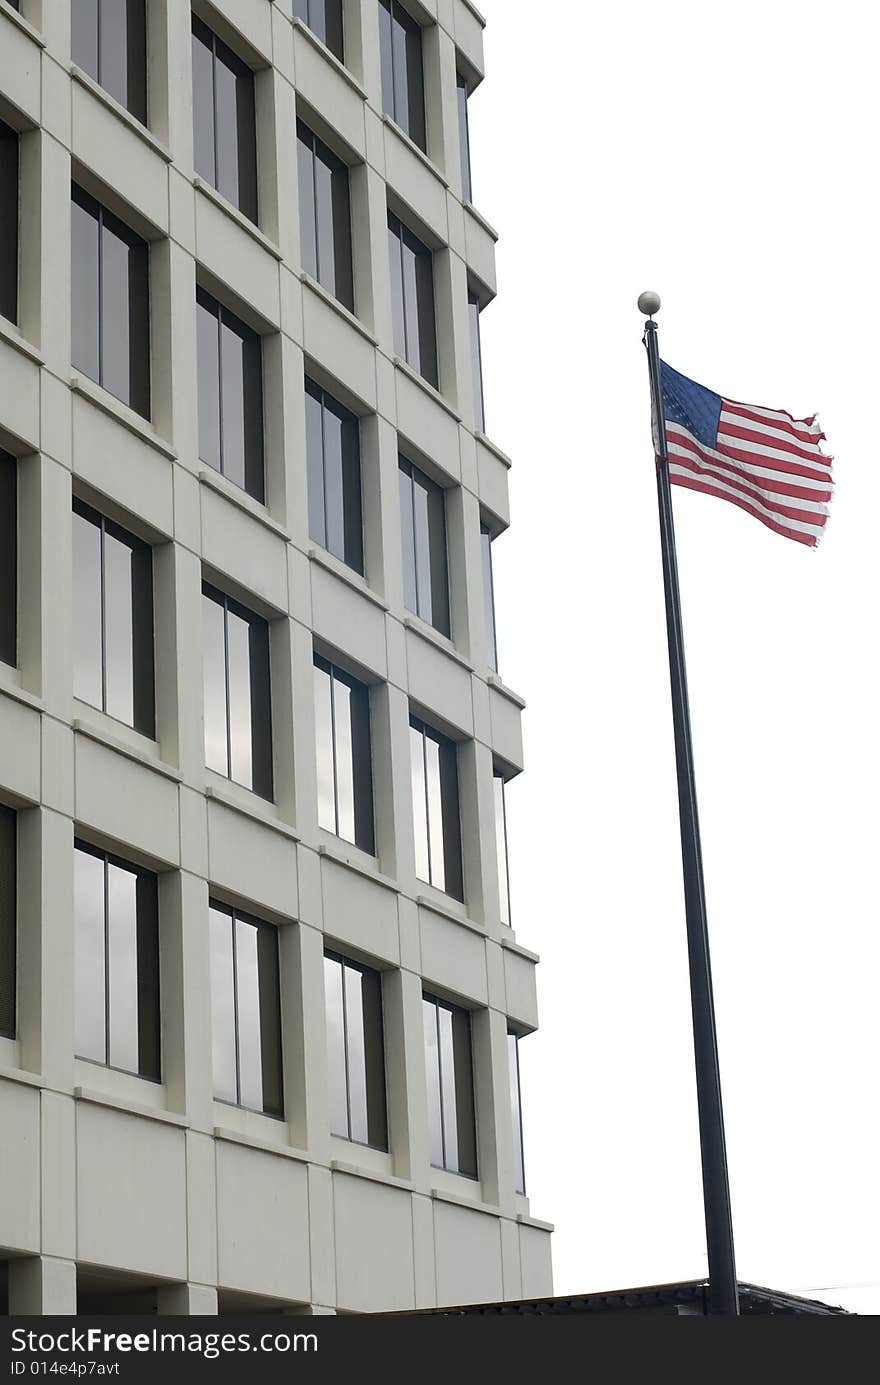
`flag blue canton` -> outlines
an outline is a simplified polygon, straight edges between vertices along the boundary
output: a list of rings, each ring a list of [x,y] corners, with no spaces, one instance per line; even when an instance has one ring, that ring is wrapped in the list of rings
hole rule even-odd
[[[664,414],[667,422],[678,423],[689,431],[704,445],[711,448],[716,448],[723,398],[679,373],[665,363],[661,361],[661,379]]]

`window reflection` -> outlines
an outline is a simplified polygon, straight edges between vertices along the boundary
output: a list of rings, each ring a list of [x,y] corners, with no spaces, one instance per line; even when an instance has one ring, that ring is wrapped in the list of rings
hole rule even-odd
[[[279,977],[277,933],[274,927],[214,902],[210,905],[212,1046],[215,1098],[271,1115],[283,1115]]]
[[[206,766],[270,800],[273,792],[269,649],[268,623],[207,583],[203,585],[203,657]]]
[[[375,970],[328,952],[325,956],[325,994],[327,1019],[328,1073],[330,1084],[331,1131],[334,1135],[378,1148],[387,1149],[387,1135],[381,990],[381,977]]]
[[[508,1059],[511,1109],[513,1125],[515,1184],[516,1191],[521,1194],[525,1194],[524,1155],[520,1073],[518,1039],[516,1034],[508,1032]]]
[[[76,498],[73,507],[73,602],[74,696],[152,738],[155,733],[152,570],[152,548]]]
[[[456,747],[454,743],[415,717],[410,718],[411,772],[416,868],[417,877],[463,901],[463,879]]]
[[[442,489],[405,458],[399,456],[402,555],[404,572],[404,592],[407,608],[445,635],[450,635],[445,497]]]
[[[156,1080],[160,1073],[157,877],[92,848],[77,843],[74,867],[75,945],[74,970],[75,994],[75,1041],[77,1056]]]
[[[437,389],[439,382],[437,356],[432,252],[390,211],[388,217],[395,352]]]
[[[425,994],[423,1002],[430,1155],[432,1165],[471,1177],[477,1176],[476,1143],[470,1015],[462,1009]]]
[[[375,851],[369,692],[367,686],[319,655],[314,655],[314,672],[319,826],[371,853]]]
[[[251,220],[257,222],[257,188],[254,77],[252,70],[200,20],[193,16],[192,33],[194,160],[196,171]]]

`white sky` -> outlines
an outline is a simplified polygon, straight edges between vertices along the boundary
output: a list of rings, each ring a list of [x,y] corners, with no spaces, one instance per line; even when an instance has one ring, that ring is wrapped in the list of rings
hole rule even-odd
[[[671,365],[724,395],[802,415],[819,410],[836,463],[837,491],[825,540],[817,553],[777,536],[731,505],[677,489],[674,495],[739,1277],[880,1313],[880,1123],[877,1096],[877,785],[880,768],[878,631],[877,300],[877,13],[864,3],[740,3],[735,10],[695,0],[539,6],[520,0],[482,0],[489,79],[470,102],[475,203],[499,229],[499,299],[482,315],[488,432],[511,456],[512,530],[495,547],[501,677],[525,696],[526,774],[508,792],[516,937],[543,956],[538,975],[541,1030],[522,1046],[527,1172],[533,1214],[554,1221],[555,1290],[561,1294],[697,1277],[706,1272],[669,689],[646,369],[635,299],[644,287],[661,292],[660,349]]]

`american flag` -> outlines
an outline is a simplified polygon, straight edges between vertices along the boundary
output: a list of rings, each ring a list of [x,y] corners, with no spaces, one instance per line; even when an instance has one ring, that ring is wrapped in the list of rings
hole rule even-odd
[[[826,522],[832,490],[832,458],[823,452],[819,443],[825,437],[814,417],[798,420],[785,411],[747,405],[727,399],[698,384],[661,362],[661,380],[671,483],[714,495],[738,505],[777,533],[813,547],[818,543]]]

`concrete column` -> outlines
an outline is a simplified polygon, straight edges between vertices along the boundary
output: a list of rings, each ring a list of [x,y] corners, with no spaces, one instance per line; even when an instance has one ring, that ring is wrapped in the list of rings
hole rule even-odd
[[[75,1315],[77,1310],[76,1266],[74,1261],[38,1256],[31,1258],[14,1259],[8,1262],[8,1295],[10,1316]]]
[[[218,1310],[217,1287],[192,1283],[179,1283],[160,1287],[157,1292],[157,1312],[161,1316],[216,1315]]]
[[[282,1029],[284,1049],[285,1101],[291,1141],[297,1147],[308,1150],[315,1159],[328,1162],[330,1157],[324,992],[323,934],[316,928],[301,924],[280,930],[281,956]]]
[[[402,1174],[404,1157],[409,1157],[406,1172],[418,1191],[428,1193],[432,1184],[428,1144],[427,1093],[424,1053],[423,987],[421,976],[404,970],[394,974],[397,982],[388,988],[395,1005],[399,1041],[394,1054],[388,1056],[396,1066],[396,1073],[389,1071],[390,1084],[404,1082],[403,1089],[395,1092],[394,1104],[390,1105],[389,1114],[396,1126],[399,1121],[404,1126],[405,1137],[400,1156]],[[395,1148],[395,1172],[397,1172],[398,1152]],[[401,1109],[405,1100],[405,1110]]]

